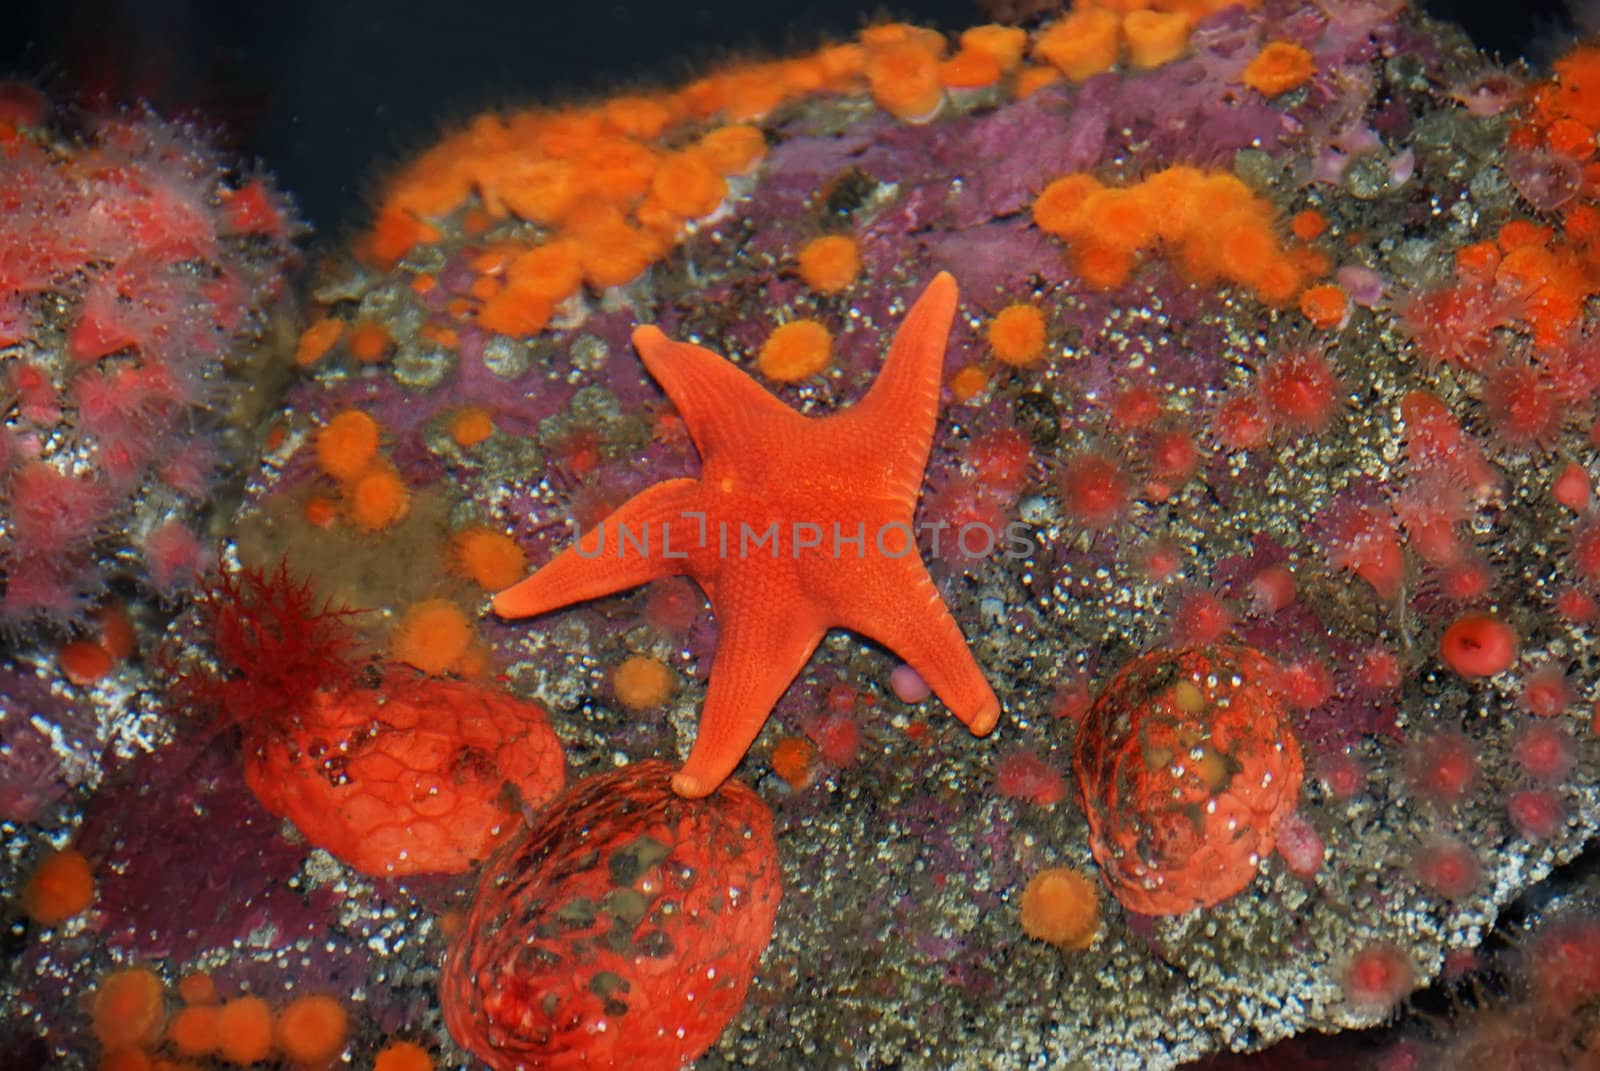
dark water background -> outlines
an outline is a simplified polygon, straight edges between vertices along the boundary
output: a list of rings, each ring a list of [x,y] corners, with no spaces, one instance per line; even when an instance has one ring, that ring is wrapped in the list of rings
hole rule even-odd
[[[915,0],[882,6],[867,0],[814,0],[794,3],[728,0],[675,3],[658,0],[426,0],[267,0],[0,0],[0,71],[33,79],[57,97],[101,96],[114,102],[148,99],[166,114],[196,114],[221,125],[233,148],[263,160],[297,198],[305,216],[326,239],[359,222],[364,189],[382,167],[428,145],[441,127],[486,107],[614,92],[626,86],[679,81],[716,60],[793,51],[849,36],[874,14],[955,30],[987,19],[976,0]],[[1425,0],[1429,12],[1464,23],[1475,40],[1507,57],[1540,52],[1571,33],[1561,0]]]

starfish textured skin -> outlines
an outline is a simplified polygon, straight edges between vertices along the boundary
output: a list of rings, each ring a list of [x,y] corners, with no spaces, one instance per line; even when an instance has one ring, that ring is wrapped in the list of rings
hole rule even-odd
[[[631,338],[644,364],[676,406],[702,459],[701,476],[663,481],[639,493],[529,577],[493,597],[493,610],[504,619],[529,617],[677,574],[694,578],[709,599],[720,630],[696,740],[671,786],[681,796],[695,798],[712,793],[742,760],[775,705],[831,627],[841,627],[874,639],[903,658],[974,735],[987,735],[999,720],[1000,704],[916,551],[912,525],[937,417],[944,351],[959,297],[951,275],[939,273],[907,313],[875,384],[854,406],[819,417],[806,417],[783,404],[733,363],[697,345],[673,341],[654,326],[639,326]]]

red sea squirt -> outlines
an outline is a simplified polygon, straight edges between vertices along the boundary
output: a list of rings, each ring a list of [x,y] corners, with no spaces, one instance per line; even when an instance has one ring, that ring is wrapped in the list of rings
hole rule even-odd
[[[1074,759],[1074,774],[1090,828],[1091,847],[1109,888],[1128,910],[1149,915],[1178,914],[1224,901],[1247,887],[1274,846],[1276,826],[1297,804],[1304,766],[1278,686],[1278,668],[1259,652],[1245,647],[1215,646],[1152,650],[1134,660],[1111,681],[1083,719]]]
[[[534,825],[508,842],[483,871],[468,917],[444,967],[439,994],[446,1024],[454,1039],[496,1070],[589,1068],[674,1069],[688,1064],[710,1047],[740,1008],[762,952],[770,940],[782,888],[771,814],[755,792],[733,779],[705,799],[681,799],[669,787],[674,767],[664,761],[647,761],[585,779],[557,798]]]
[[[534,809],[558,794],[565,780],[565,756],[542,708],[480,683],[420,678],[407,667],[380,668],[363,652],[348,611],[317,607],[309,584],[293,578],[285,564],[270,574],[253,570],[221,577],[202,603],[202,617],[222,671],[182,678],[175,700],[241,731],[246,781],[272,814],[291,820],[308,841],[369,875],[461,872],[486,859],[517,824],[517,804]]]
[[[460,873],[487,858],[519,820],[505,787],[511,785],[523,806],[538,807],[560,790],[565,775],[561,747],[541,708],[502,691],[465,682],[421,678],[386,689],[359,689],[319,694],[289,734],[247,734],[244,772],[248,784],[269,811],[294,823],[306,839],[366,874]]]

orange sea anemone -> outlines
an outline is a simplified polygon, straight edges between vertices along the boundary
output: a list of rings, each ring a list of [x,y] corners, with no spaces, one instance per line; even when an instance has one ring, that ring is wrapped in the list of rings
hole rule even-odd
[[[347,507],[351,521],[364,532],[375,533],[393,525],[405,516],[409,508],[410,492],[397,472],[385,465],[371,468],[356,477],[347,489]]]
[[[860,271],[860,258],[857,244],[853,238],[841,234],[815,238],[803,247],[797,257],[798,267],[801,277],[811,289],[823,294],[833,294],[845,289],[854,282]]]
[[[991,57],[1002,71],[1007,72],[1014,70],[1020,65],[1027,46],[1027,33],[1022,28],[997,24],[986,24],[967,29],[960,34],[959,41],[962,50],[985,53]]]
[[[505,271],[507,289],[516,291],[521,300],[541,299],[553,306],[578,292],[583,280],[582,254],[576,242],[568,237],[544,242],[518,254],[507,265]]]
[[[391,655],[397,661],[414,667],[431,675],[439,675],[457,669],[472,643],[474,634],[464,611],[448,599],[429,599],[415,604],[408,608],[396,626],[390,644]]]
[[[817,374],[826,368],[831,358],[832,336],[823,325],[814,320],[802,319],[783,324],[774,330],[758,354],[757,367],[767,378],[784,383],[796,382]]]
[[[711,214],[727,195],[726,183],[716,169],[696,152],[681,152],[667,156],[656,170],[650,186],[652,195],[670,211],[685,219],[697,219]]]
[[[458,410],[450,416],[448,426],[449,434],[456,445],[466,448],[478,445],[489,438],[494,432],[493,416],[489,410],[479,406],[469,406]]]
[[[320,1066],[337,1057],[344,1047],[349,1028],[348,1015],[343,1005],[328,995],[297,996],[278,1014],[274,1033],[277,1047],[290,1061],[303,1066]]]
[[[485,591],[496,592],[511,586],[523,577],[527,570],[526,555],[518,544],[504,533],[485,526],[475,526],[460,531],[452,537],[450,547],[452,565],[456,571],[469,578]]]
[[[1069,867],[1055,867],[1039,871],[1029,881],[1021,896],[1020,907],[1020,923],[1026,935],[1069,951],[1086,948],[1092,943],[1100,928],[1099,894],[1095,883],[1078,871]]]
[[[722,176],[742,175],[751,171],[764,157],[767,149],[765,136],[759,127],[746,124],[731,124],[708,131],[696,144],[696,154]]]
[[[1064,238],[1079,232],[1079,222],[1082,217],[1085,204],[1091,196],[1104,188],[1093,176],[1082,173],[1073,173],[1054,180],[1039,194],[1032,205],[1032,217],[1037,226],[1048,233]]]
[[[1002,76],[1001,67],[991,54],[979,50],[963,48],[950,58],[940,63],[939,68],[940,81],[947,89],[962,90],[973,90],[996,84]]]
[[[986,337],[991,349],[999,360],[1014,367],[1024,367],[1034,364],[1044,356],[1046,347],[1046,328],[1043,314],[1033,305],[1018,303],[1003,308],[990,322],[986,331]]]
[[[321,319],[307,327],[301,335],[296,349],[295,362],[302,367],[316,363],[329,351],[342,335],[345,326],[343,321],[330,317]]]
[[[272,1011],[265,1000],[257,996],[244,996],[227,1001],[218,1008],[215,1019],[217,1050],[224,1060],[237,1064],[246,1065],[265,1060],[273,1051]]]
[[[1154,236],[1155,217],[1148,196],[1140,185],[1128,187],[1108,187],[1091,192],[1082,202],[1072,228],[1066,236],[1086,244],[1095,244],[1117,252],[1133,253],[1148,245]]]
[[[91,1016],[95,1035],[106,1050],[113,1050],[127,1046],[152,1044],[160,1037],[165,1023],[165,1003],[164,987],[159,977],[148,968],[136,967],[111,972],[102,978],[93,998]]]
[[[1047,27],[1035,37],[1031,54],[1055,67],[1070,80],[1080,82],[1112,68],[1117,62],[1120,46],[1120,19],[1115,13],[1097,8],[1080,8]]]
[[[379,426],[371,416],[359,410],[347,409],[332,416],[316,434],[315,443],[316,459],[321,470],[338,480],[351,480],[367,469],[377,455],[379,443]]]
[[[629,710],[643,710],[658,706],[670,698],[674,685],[674,678],[671,670],[658,659],[641,655],[632,655],[614,668],[611,679],[613,691],[620,703]]]
[[[1243,83],[1268,97],[1276,96],[1300,87],[1309,81],[1314,71],[1313,58],[1305,48],[1297,44],[1279,41],[1266,44],[1246,67],[1242,75]]]
[[[477,322],[484,328],[499,334],[514,337],[527,337],[538,333],[547,326],[554,311],[554,301],[545,295],[544,288],[538,284],[514,282],[499,289],[486,299],[478,313]]]
[[[181,1056],[203,1056],[215,1052],[219,1045],[218,1026],[218,1008],[208,1003],[181,1008],[174,1016],[166,1033],[167,1040]]]
[[[83,913],[92,904],[95,894],[95,884],[92,867],[82,853],[72,847],[48,854],[38,865],[23,887],[21,900],[23,909],[36,923],[46,926],[56,926]]]
[[[1130,65],[1137,69],[1149,69],[1161,66],[1181,56],[1187,47],[1192,23],[1190,16],[1182,11],[1159,11],[1146,9],[1128,12],[1124,17],[1122,24]]]
[[[362,363],[373,363],[383,360],[392,352],[394,343],[388,332],[382,324],[372,321],[364,321],[354,325],[349,332],[346,342],[351,356]]]
[[[943,101],[943,86],[938,58],[926,48],[909,41],[870,49],[866,69],[873,100],[886,111],[904,121],[916,123],[926,122],[937,114]]]

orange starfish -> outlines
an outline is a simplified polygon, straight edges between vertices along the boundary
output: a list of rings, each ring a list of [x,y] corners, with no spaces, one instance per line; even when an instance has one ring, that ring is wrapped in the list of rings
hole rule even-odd
[[[701,476],[663,481],[635,496],[533,575],[495,596],[492,608],[503,618],[527,617],[676,574],[691,576],[705,590],[719,624],[718,641],[698,733],[687,761],[671,782],[678,795],[693,798],[710,794],[736,768],[775,705],[830,628],[841,627],[866,635],[900,655],[974,734],[986,735],[997,723],[1000,705],[916,552],[911,527],[937,415],[943,353],[957,305],[957,286],[949,273],[939,273],[907,314],[876,382],[857,405],[814,419],[792,411],[729,361],[697,345],[672,341],[654,326],[637,327],[631,338],[646,367],[676,405],[702,458]]]

